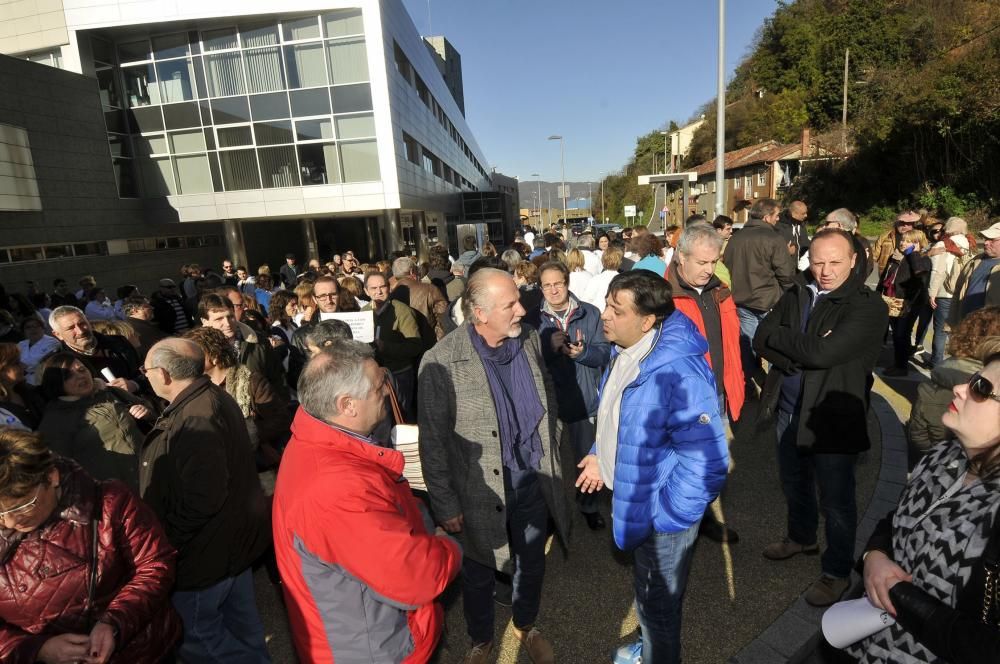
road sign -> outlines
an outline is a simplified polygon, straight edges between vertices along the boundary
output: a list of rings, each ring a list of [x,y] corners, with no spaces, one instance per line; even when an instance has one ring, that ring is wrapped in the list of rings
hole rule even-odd
[[[594,217],[590,216],[588,216],[587,221],[592,224],[595,220]]]
[[[636,205],[625,205],[624,208],[624,217],[636,217]]]

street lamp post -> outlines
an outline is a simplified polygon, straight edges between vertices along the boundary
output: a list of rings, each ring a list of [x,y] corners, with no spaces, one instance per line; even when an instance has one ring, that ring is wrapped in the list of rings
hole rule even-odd
[[[531,177],[536,177],[536,181],[538,189],[538,197],[539,219],[539,231],[541,231],[542,224],[541,211],[541,207],[542,199],[541,201],[540,180],[540,173],[533,173]]]
[[[725,149],[725,105],[726,101],[725,74],[725,0],[718,0],[718,42],[717,85],[716,154],[716,182],[715,215],[725,214],[725,165],[724,161]]]
[[[603,173],[602,172],[601,190],[602,202],[602,206],[601,210],[605,223],[607,220],[607,215],[606,215],[604,187],[607,174]]]
[[[664,172],[672,172],[668,168],[667,164],[668,160],[668,146],[667,142],[669,134],[669,132],[665,131],[661,131],[660,134],[664,136]]]
[[[564,141],[562,135],[550,135],[547,140],[558,140],[560,144],[561,174],[562,182],[563,220],[565,224],[567,220],[567,201],[565,180],[564,157]]]

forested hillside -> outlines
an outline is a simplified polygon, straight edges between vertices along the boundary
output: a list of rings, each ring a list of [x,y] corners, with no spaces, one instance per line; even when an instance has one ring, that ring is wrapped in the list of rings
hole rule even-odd
[[[892,215],[892,209],[903,203],[936,209],[939,214],[964,214],[980,217],[1000,212],[1000,3],[996,0],[799,0],[780,3],[774,15],[765,21],[748,56],[741,63],[727,89],[726,150],[732,150],[766,140],[797,141],[802,127],[808,125],[826,146],[840,150],[846,144],[848,157],[831,169],[800,179],[793,194],[806,198],[817,212],[845,204],[875,220]],[[693,165],[715,156],[715,101],[696,111],[708,120],[696,134],[686,165]],[[850,49],[847,131],[844,135],[841,123],[845,49]],[[636,155],[625,171],[647,168],[642,149],[658,131],[639,139]],[[628,191],[627,175],[609,178],[606,189],[625,195],[641,193]],[[618,200],[608,200],[609,213],[621,208]]]

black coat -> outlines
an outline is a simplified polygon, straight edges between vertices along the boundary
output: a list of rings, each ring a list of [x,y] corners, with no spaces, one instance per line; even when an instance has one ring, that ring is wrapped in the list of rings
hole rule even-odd
[[[806,281],[800,276],[760,324],[753,342],[754,351],[772,363],[762,394],[762,416],[774,415],[784,377],[795,371],[802,372],[802,390],[797,443],[800,449],[821,453],[857,453],[870,448],[866,420],[873,370],[880,351],[888,320],[887,308],[881,297],[866,287],[858,276],[854,274],[844,285],[821,299],[812,311],[804,332],[802,328],[802,309],[811,305]]]
[[[256,471],[254,453],[242,412],[232,397],[205,376],[200,376],[166,408],[144,441],[139,472],[140,490],[143,499],[154,511],[163,525],[169,541],[178,551],[176,590],[202,589],[243,572],[267,548],[270,538],[269,510]]]
[[[791,242],[795,244],[797,249],[797,257],[801,256],[809,249],[810,241],[805,224],[800,223],[793,219],[786,208],[779,216],[779,219],[775,227],[787,243]]]
[[[921,306],[928,301],[928,284],[931,267],[931,260],[917,251],[915,250],[908,255],[904,255],[902,259],[890,258],[886,268],[880,276],[879,291],[884,293],[886,277],[894,275],[895,296],[904,299],[904,305],[901,315],[905,315],[908,311]]]
[[[116,378],[122,378],[134,381],[139,384],[141,388],[145,388],[147,383],[139,371],[140,361],[136,350],[125,337],[93,333],[97,341],[95,354],[87,355],[76,351],[64,343],[61,349],[72,354],[82,362],[90,371],[93,376],[105,380],[101,373],[102,368],[109,368]]]

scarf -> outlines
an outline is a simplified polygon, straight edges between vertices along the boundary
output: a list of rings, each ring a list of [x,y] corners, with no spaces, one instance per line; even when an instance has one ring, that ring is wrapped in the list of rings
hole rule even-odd
[[[473,346],[483,363],[497,415],[502,461],[505,467],[512,470],[537,469],[542,456],[541,443],[537,428],[542,419],[544,412],[532,372],[523,350],[523,344],[519,338],[508,339],[497,348],[490,347],[470,324],[469,332]]]

